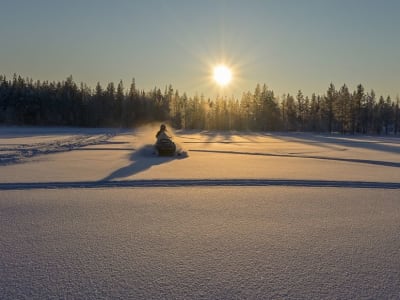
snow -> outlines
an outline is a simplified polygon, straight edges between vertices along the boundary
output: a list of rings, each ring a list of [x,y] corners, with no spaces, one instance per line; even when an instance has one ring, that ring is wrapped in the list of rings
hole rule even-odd
[[[224,132],[174,132],[174,138],[188,153],[182,157],[153,157],[151,148],[157,128],[150,126],[134,130],[56,128],[0,127],[0,299],[88,298],[157,299],[268,299],[278,298],[299,299],[400,299],[400,182],[400,140],[395,137],[370,137],[279,133],[275,134]]]

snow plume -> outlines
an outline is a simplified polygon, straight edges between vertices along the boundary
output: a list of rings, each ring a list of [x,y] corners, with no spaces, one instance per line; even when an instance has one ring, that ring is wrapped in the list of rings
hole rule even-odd
[[[136,128],[136,132],[141,136],[143,136],[143,138],[149,137],[154,144],[155,135],[160,129],[161,124],[164,124],[166,127],[169,135],[173,138],[175,137],[175,133],[173,128],[168,123],[164,122],[150,122],[152,123],[147,123],[140,126]]]
[[[159,130],[160,130],[160,126],[161,124],[165,124],[167,129],[167,134],[172,138],[175,143],[179,142],[174,130],[167,122],[152,122],[140,126],[136,128],[135,132],[138,137],[138,148],[142,148],[150,145],[154,145],[154,144],[156,140],[156,135]]]

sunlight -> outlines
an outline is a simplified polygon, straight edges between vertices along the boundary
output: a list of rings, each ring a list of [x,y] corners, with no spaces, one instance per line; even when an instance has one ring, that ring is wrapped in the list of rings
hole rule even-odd
[[[232,77],[232,73],[230,69],[227,66],[223,65],[217,65],[219,66],[215,66],[213,70],[213,78],[216,83],[221,86],[225,86],[229,84],[231,81]]]

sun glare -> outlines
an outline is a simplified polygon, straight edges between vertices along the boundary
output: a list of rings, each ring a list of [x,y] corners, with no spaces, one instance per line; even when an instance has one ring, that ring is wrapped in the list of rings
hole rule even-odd
[[[230,69],[227,66],[223,65],[219,65],[213,68],[213,78],[217,84],[221,86],[225,86],[229,84],[232,78],[232,73]]]

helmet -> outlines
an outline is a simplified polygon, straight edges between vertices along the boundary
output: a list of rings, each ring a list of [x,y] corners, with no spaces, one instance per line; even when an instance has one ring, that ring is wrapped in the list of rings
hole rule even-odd
[[[166,125],[165,124],[161,124],[160,129],[161,130],[166,130]]]

